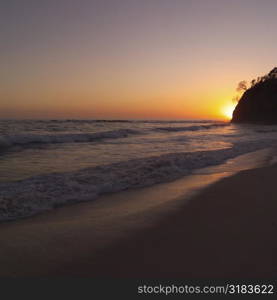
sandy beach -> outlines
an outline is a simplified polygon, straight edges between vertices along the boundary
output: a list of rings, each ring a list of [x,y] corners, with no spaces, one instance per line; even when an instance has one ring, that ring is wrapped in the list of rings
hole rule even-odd
[[[129,191],[118,197],[115,210],[115,201],[107,196],[106,200],[93,203],[84,203],[60,208],[28,219],[0,224],[0,276],[5,277],[38,276],[87,276],[97,278],[268,278],[275,278],[277,273],[276,200],[276,187],[277,165],[242,171],[232,176],[223,178],[190,198],[189,201],[182,201],[182,190],[176,191],[182,184],[178,181],[170,187],[178,200],[170,204],[164,200],[154,209],[136,209],[134,214],[129,213],[134,193],[146,203],[151,203],[148,197],[151,190],[141,192]],[[165,194],[163,188],[159,192]],[[206,181],[210,175],[206,175]]]
[[[159,0],[27,1],[1,1],[0,68],[1,85],[0,90],[0,279],[13,282],[7,292],[25,290],[14,286],[15,279],[69,279],[65,288],[58,284],[63,291],[78,281],[88,281],[91,296],[95,298],[94,285],[100,291],[98,299],[104,299],[101,290],[110,292],[113,298],[127,287],[134,296],[163,295],[163,288],[141,291],[140,281],[167,281],[199,284],[206,280],[211,289],[192,290],[194,294],[217,294],[216,281],[234,284],[236,294],[262,294],[271,292],[255,285],[276,279],[277,275],[277,74],[276,55],[277,1],[179,0],[165,1]],[[47,287],[37,288],[36,297],[51,289]],[[129,287],[127,281],[139,283]],[[226,284],[224,294],[231,291]],[[32,280],[30,290],[37,286]],[[116,284],[106,285],[107,279]],[[74,294],[80,298],[79,291]]]

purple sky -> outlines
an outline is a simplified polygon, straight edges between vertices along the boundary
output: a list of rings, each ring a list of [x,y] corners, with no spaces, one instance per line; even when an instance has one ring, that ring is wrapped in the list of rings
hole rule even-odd
[[[219,107],[231,99],[238,81],[245,79],[250,80],[267,72],[276,65],[277,42],[276,38],[277,18],[277,1],[269,0],[139,0],[109,0],[94,1],[80,0],[38,1],[24,0],[1,0],[0,5],[0,61],[1,65],[0,74],[0,117],[48,117],[167,118],[217,116]]]

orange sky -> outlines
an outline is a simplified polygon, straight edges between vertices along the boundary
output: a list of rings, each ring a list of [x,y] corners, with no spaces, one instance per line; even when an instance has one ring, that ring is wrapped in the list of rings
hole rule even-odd
[[[225,119],[230,112],[237,83],[241,80],[249,80],[266,73],[276,65],[275,16],[270,17],[277,8],[277,2],[266,0],[267,6],[255,0],[238,1],[217,0],[127,1],[62,1],[57,2],[50,0],[39,6],[33,1],[15,1],[4,3],[0,13],[1,26],[0,79],[0,118],[80,118],[165,119],[201,118],[206,119]]]

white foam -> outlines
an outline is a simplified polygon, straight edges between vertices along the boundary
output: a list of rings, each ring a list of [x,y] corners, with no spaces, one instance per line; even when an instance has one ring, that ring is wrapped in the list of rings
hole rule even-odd
[[[29,216],[45,210],[69,203],[73,203],[92,200],[104,193],[108,193],[120,191],[127,189],[148,186],[158,183],[170,181],[191,173],[195,169],[201,168],[222,163],[226,160],[248,152],[272,146],[273,142],[269,140],[265,143],[251,142],[238,144],[231,148],[211,151],[206,151],[173,153],[122,162],[90,168],[83,169],[75,172],[57,173],[37,176],[16,182],[0,183],[0,220],[3,221]]]

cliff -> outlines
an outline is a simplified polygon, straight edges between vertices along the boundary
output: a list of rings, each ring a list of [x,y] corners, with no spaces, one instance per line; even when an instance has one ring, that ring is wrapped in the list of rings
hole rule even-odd
[[[233,116],[231,122],[236,123],[244,123],[267,124],[277,124],[277,69],[275,68],[267,75],[257,80],[256,83],[246,90],[240,99],[233,113]]]

